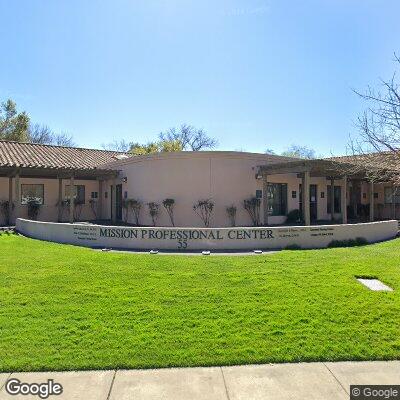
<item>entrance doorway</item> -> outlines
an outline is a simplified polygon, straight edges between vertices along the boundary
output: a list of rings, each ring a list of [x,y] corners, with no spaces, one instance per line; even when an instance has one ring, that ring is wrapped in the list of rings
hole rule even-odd
[[[310,187],[310,218],[311,222],[313,222],[317,221],[317,185],[313,184],[311,184]]]
[[[122,221],[122,184],[118,184],[117,186],[116,184],[116,190],[114,194],[113,186],[112,185],[110,189],[111,197],[111,219],[113,219],[113,203],[115,200],[116,208],[116,218],[114,218],[118,221]]]
[[[122,219],[122,184],[118,184],[117,186],[116,184],[116,219],[117,221],[121,221]]]

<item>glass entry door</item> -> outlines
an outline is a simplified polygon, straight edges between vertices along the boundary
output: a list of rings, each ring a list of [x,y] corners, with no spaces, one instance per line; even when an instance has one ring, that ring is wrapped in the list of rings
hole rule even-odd
[[[117,186],[116,184],[116,217],[117,221],[121,221],[122,219],[122,184],[118,184]]]
[[[317,219],[317,185],[311,184],[310,187],[310,218],[311,222],[315,222]]]

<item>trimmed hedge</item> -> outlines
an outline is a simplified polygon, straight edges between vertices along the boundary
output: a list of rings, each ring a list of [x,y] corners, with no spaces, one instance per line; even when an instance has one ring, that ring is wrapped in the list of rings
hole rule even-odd
[[[356,239],[338,240],[334,240],[329,243],[327,247],[329,248],[346,247],[351,247],[362,246],[368,244],[367,240],[365,238],[361,237],[357,237]]]

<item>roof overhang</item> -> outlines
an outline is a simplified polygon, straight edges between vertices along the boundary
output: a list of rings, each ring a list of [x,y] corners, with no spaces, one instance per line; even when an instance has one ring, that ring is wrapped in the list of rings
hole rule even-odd
[[[346,175],[349,175],[350,171],[354,171],[354,165],[349,163],[339,162],[331,160],[321,159],[317,159],[313,160],[298,160],[259,166],[259,171],[263,176],[279,174],[300,173],[309,172],[312,177],[320,177],[341,178]],[[358,171],[355,173],[351,173],[351,177],[363,179],[365,175],[362,171]]]
[[[104,169],[74,169],[52,168],[40,168],[9,166],[0,166],[0,176],[7,177],[13,177],[18,174],[20,177],[31,178],[40,178],[44,179],[49,178],[59,178],[68,179],[73,176],[75,179],[88,180],[92,180],[112,178],[117,176],[119,171],[118,170]]]

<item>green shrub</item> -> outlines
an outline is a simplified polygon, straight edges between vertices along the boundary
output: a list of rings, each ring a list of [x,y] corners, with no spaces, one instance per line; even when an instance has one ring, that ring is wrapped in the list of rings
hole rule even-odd
[[[17,233],[13,230],[9,229],[5,230],[0,230],[0,236],[3,236],[1,235],[5,236],[14,235]]]
[[[287,222],[296,222],[300,221],[301,217],[301,214],[299,209],[294,209],[289,212],[288,211],[287,218]]]
[[[300,250],[302,249],[300,245],[296,244],[289,244],[291,245],[286,245],[288,246],[284,247],[284,250]]]
[[[357,237],[356,239],[338,240],[334,240],[329,243],[327,247],[329,248],[342,247],[349,247],[362,246],[368,244],[367,240],[365,238],[361,237]]]
[[[41,204],[34,198],[28,198],[27,203],[28,218],[32,220],[36,220],[40,210],[41,206]]]

